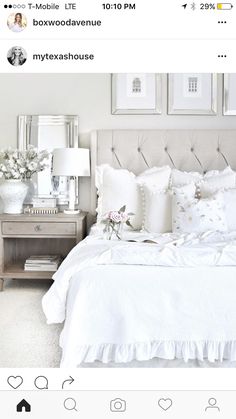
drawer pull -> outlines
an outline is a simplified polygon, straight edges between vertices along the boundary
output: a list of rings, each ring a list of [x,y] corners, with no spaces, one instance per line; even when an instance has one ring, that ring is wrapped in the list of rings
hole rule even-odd
[[[40,225],[36,225],[34,229],[36,232],[40,232],[42,229]]]

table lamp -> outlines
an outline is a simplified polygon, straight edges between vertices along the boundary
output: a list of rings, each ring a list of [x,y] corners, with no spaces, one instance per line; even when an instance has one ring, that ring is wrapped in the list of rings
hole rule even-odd
[[[90,176],[90,168],[89,149],[79,148],[59,148],[53,150],[53,169],[52,176],[66,176],[70,178],[69,189],[69,208],[63,211],[67,214],[77,214],[81,211],[75,208],[76,198],[76,183],[75,181],[76,177],[81,177]]]

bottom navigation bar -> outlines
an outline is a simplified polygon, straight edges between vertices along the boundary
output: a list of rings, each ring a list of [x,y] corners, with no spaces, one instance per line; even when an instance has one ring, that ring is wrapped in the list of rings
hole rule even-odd
[[[61,393],[53,391],[37,393],[35,392],[2,392],[0,411],[1,417],[11,418],[20,417],[19,413],[30,413],[27,417],[37,418],[48,417],[72,417],[77,414],[80,418],[87,419],[94,417],[105,419],[117,417],[134,419],[142,419],[147,416],[150,419],[161,417],[188,419],[198,419],[211,417],[230,419],[236,416],[236,406],[235,402],[236,392],[176,391],[162,391],[158,392],[150,391],[73,391]]]

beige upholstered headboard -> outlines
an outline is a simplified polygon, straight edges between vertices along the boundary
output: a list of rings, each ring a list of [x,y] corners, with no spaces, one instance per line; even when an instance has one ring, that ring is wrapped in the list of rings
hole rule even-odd
[[[181,170],[204,172],[213,169],[222,169],[228,165],[236,170],[236,130],[100,130],[92,132],[91,138],[91,170],[92,174],[91,183],[91,210],[94,215],[96,204],[95,171],[95,166],[101,164],[107,163],[116,168],[125,168],[138,174],[150,167],[156,166],[169,165],[177,168]]]

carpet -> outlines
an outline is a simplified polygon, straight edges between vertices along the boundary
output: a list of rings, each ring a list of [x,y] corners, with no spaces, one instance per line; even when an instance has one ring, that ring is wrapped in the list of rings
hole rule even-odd
[[[59,346],[59,336],[63,325],[47,325],[45,317],[41,307],[41,303],[42,297],[51,285],[51,281],[41,280],[21,280],[6,280],[4,284],[4,291],[0,293],[0,368],[8,367],[9,368],[52,368],[59,367],[61,355],[61,350]]]

